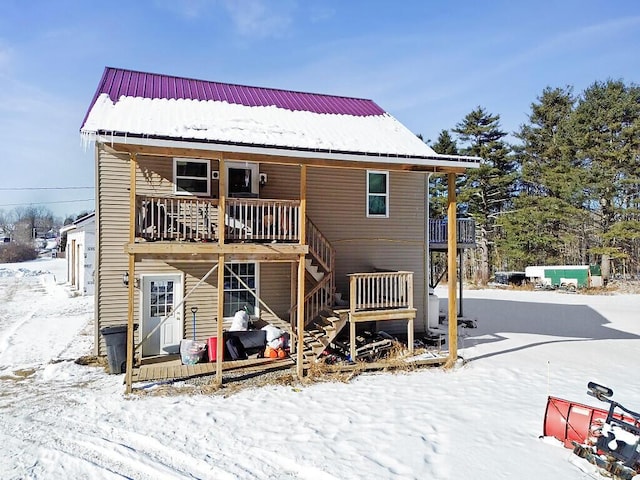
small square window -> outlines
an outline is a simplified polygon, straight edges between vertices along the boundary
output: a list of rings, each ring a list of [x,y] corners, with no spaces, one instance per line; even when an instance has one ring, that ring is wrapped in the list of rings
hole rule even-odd
[[[367,171],[367,217],[376,217],[387,218],[389,215],[389,174],[385,171]]]
[[[211,179],[210,162],[207,160],[202,160],[182,158],[174,158],[174,177],[175,193],[187,195],[209,196],[211,191]]]

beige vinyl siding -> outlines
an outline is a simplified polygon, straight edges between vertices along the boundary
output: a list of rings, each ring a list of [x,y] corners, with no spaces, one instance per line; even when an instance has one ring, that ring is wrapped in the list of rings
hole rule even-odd
[[[129,238],[129,155],[114,154],[99,147],[98,176],[100,180],[98,189],[99,217],[98,280],[100,287],[97,293],[96,314],[98,330],[98,355],[106,354],[103,338],[99,331],[103,327],[127,324],[128,312],[128,289],[122,284],[122,274],[128,270],[128,256],[123,249]],[[184,303],[184,335],[192,336],[192,318],[190,308],[194,305],[198,305],[196,334],[198,339],[204,339],[215,335],[216,328],[215,317],[217,306],[217,297],[211,283],[218,281],[214,273]],[[136,178],[136,192],[140,194],[168,196],[172,194],[173,159],[169,158],[139,156]],[[169,264],[154,259],[135,263],[135,277],[145,274],[185,273],[184,296],[206,273],[212,265],[195,263]],[[134,322],[140,324],[140,291],[136,288],[134,303]],[[137,330],[136,343],[140,340]]]
[[[114,154],[102,147],[98,146],[98,188],[97,196],[99,216],[98,240],[98,265],[97,272],[99,288],[97,292],[96,313],[98,330],[105,327],[127,324],[128,308],[128,291],[122,282],[122,274],[128,270],[128,258],[124,251],[124,245],[128,241],[129,229],[129,162],[128,155]],[[98,334],[98,354],[102,356],[106,353],[102,336]]]
[[[137,160],[138,164],[138,169],[136,173],[136,186],[137,194],[141,195],[160,196],[165,196],[169,197],[174,195],[174,161],[173,157],[167,157],[140,155]],[[218,180],[211,180],[211,197],[215,199],[218,195]],[[218,161],[209,159],[211,172],[219,169]]]
[[[261,298],[280,319],[288,322],[291,296],[291,263],[287,262],[279,263],[262,263],[260,267],[260,294]],[[261,318],[268,321],[272,316],[265,308],[261,306]]]
[[[190,263],[184,262],[169,265],[179,271],[183,271],[185,275],[184,295],[192,291],[184,304],[184,338],[193,339],[193,320],[192,307],[198,307],[196,314],[196,340],[204,341],[210,337],[216,336],[217,328],[217,269],[208,276],[206,280],[195,288],[198,283],[209,271],[215,265],[211,263]]]
[[[323,168],[309,168],[307,176],[307,215],[329,240],[336,250],[336,290],[347,296],[349,290],[347,274],[352,273],[372,272],[377,269],[414,271],[414,302],[417,309],[416,330],[423,330],[424,314],[424,246],[425,233],[424,206],[426,201],[425,190],[425,174],[414,172],[389,172],[389,218],[366,218],[366,170],[358,170]],[[406,331],[406,322],[385,322],[378,327],[391,332]]]
[[[300,175],[301,167],[296,165],[292,166],[288,165],[270,164],[261,163],[260,166],[260,173],[267,173],[267,184],[260,189],[260,197],[268,199],[300,199]]]
[[[415,306],[419,310],[416,325],[422,324],[424,281],[424,231],[425,173],[390,172],[389,218],[366,218],[366,170],[309,167],[307,171],[307,214],[336,248],[336,282],[338,291],[348,293],[348,274],[379,269],[414,271]],[[98,210],[99,214],[98,243],[98,280],[99,290],[96,294],[97,328],[127,323],[128,290],[122,283],[122,274],[129,268],[124,247],[129,237],[129,155],[114,153],[98,146]],[[213,273],[185,302],[183,312],[185,338],[192,337],[192,306],[198,306],[196,338],[202,341],[217,333],[217,274]],[[291,263],[262,263],[260,267],[260,296],[281,319],[288,321],[291,295]],[[139,156],[136,177],[136,193],[142,195],[173,196],[173,157]],[[261,163],[259,171],[267,173],[268,182],[260,191],[261,198],[300,199],[300,166]],[[184,273],[185,281],[183,295],[187,294],[214,264],[201,262],[168,262],[146,259],[136,263],[136,277],[145,274]],[[134,321],[139,324],[140,290],[135,290]],[[103,338],[98,334],[100,355],[105,355]],[[217,197],[218,181],[212,180],[212,196]],[[271,315],[261,306],[262,319],[268,320]],[[211,170],[219,170],[218,161],[211,160]],[[404,331],[405,322],[398,322],[397,331]],[[389,323],[380,326],[388,331],[394,330]]]

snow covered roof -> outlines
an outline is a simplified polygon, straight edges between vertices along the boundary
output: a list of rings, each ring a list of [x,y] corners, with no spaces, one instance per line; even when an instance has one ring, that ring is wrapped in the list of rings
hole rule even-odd
[[[248,146],[289,151],[316,152],[331,155],[365,156],[368,162],[380,161],[401,163],[414,163],[419,165],[460,163],[463,167],[473,167],[479,163],[479,158],[440,156],[397,120],[371,100],[220,83],[118,69],[107,67],[81,127],[81,133],[85,141],[95,141],[99,136],[122,137],[126,143],[145,144],[173,141],[184,141],[214,144],[220,149],[225,146]]]

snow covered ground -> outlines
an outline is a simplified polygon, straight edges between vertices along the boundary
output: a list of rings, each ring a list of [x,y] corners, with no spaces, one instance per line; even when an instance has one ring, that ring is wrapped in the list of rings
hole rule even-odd
[[[72,360],[91,352],[93,337],[93,297],[70,297],[64,285],[66,264],[60,258],[15,265],[0,264],[0,477],[4,479],[55,479],[59,478],[212,479],[584,479],[594,472],[590,465],[549,439],[541,439],[547,394],[600,407],[605,406],[585,394],[587,381],[595,381],[613,388],[617,400],[636,411],[640,406],[640,384],[635,375],[640,344],[640,295],[599,296],[502,290],[465,290],[464,315],[478,321],[475,329],[460,329],[459,349],[467,364],[450,371],[430,369],[410,373],[362,375],[350,383],[325,383],[305,387],[273,386],[241,391],[227,397],[219,395],[123,396],[123,375],[108,375],[100,368],[77,365]],[[446,290],[435,291],[444,298]]]

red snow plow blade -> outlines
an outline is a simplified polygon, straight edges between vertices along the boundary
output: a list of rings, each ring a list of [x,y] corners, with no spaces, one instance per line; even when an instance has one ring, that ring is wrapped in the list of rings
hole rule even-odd
[[[563,442],[565,447],[571,449],[575,448],[572,442],[583,444],[588,443],[589,437],[593,437],[592,426],[598,423],[593,421],[600,419],[604,422],[607,418],[608,411],[594,407],[575,402],[571,402],[560,398],[549,396],[544,417],[543,436],[551,436]],[[613,417],[636,426],[640,426],[633,417],[615,413]]]
[[[560,398],[549,396],[544,419],[543,436],[551,436],[563,442],[565,447],[572,449],[574,448],[572,441],[582,444],[587,442],[593,421],[597,419],[606,419],[607,415],[607,411],[575,402],[571,402]]]
[[[543,435],[554,437],[562,442],[566,448],[573,448],[573,453],[596,466],[603,475],[617,479],[630,480],[640,474],[640,414],[626,408],[612,399],[613,389],[589,381],[587,394],[609,404],[608,411],[598,408],[549,396],[544,420]]]

